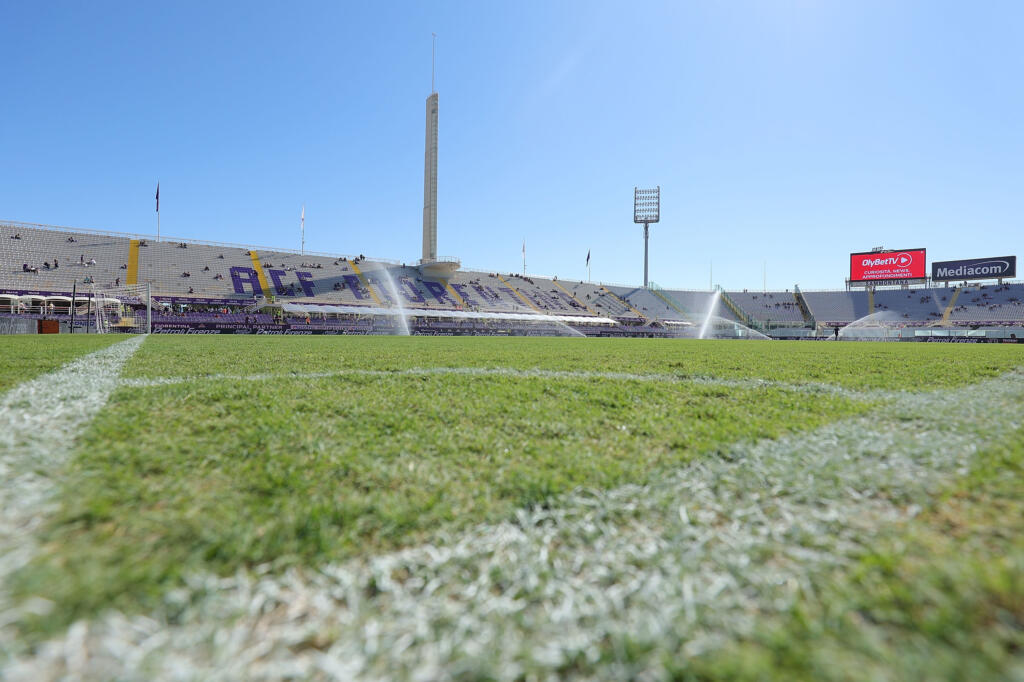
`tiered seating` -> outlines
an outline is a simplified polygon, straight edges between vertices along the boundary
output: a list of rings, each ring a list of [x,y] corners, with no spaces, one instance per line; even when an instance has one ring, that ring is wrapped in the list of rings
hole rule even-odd
[[[8,290],[26,290],[56,292],[71,292],[74,284],[80,290],[94,283],[101,287],[111,287],[125,283],[126,272],[121,266],[127,262],[129,240],[125,238],[66,231],[58,231],[0,224],[0,288]],[[36,270],[25,272],[25,265]]]
[[[755,292],[741,291],[739,292],[726,292],[731,300],[750,317],[763,323],[789,322],[803,324],[803,315],[793,294],[777,292]]]
[[[1010,283],[1001,285],[979,285],[962,288],[950,317],[950,322],[962,324],[979,323],[1024,325],[1024,283]]]
[[[866,291],[857,290],[855,291],[802,291],[802,295],[808,306],[812,315],[818,324],[833,325],[843,325],[848,324],[869,314],[868,305],[868,295]]]
[[[0,304],[11,310],[25,302],[19,292],[42,292],[65,295],[76,285],[80,292],[89,288],[88,277],[100,288],[123,286],[134,276],[136,283],[151,283],[156,296],[252,302],[255,294],[272,295],[280,301],[369,307],[397,305],[396,297],[408,310],[473,311],[493,313],[542,313],[580,317],[605,317],[633,323],[645,319],[697,323],[705,317],[714,292],[669,290],[655,292],[645,289],[479,272],[456,271],[448,282],[424,278],[418,268],[390,262],[204,244],[139,240],[135,249],[130,235],[106,235],[20,224],[0,224],[0,292],[10,292]],[[809,310],[819,324],[847,324],[878,310],[900,314],[909,324],[939,321],[953,299],[955,288],[881,290],[874,291],[874,311],[868,309],[869,294],[865,291],[803,292]],[[959,324],[1024,324],[1024,283],[974,286],[962,290],[949,320]],[[749,293],[730,292],[727,297],[748,317],[763,323],[803,323],[803,316],[793,295],[787,292]],[[730,307],[720,302],[714,314],[729,320],[737,320]],[[188,321],[245,321],[245,315],[235,318],[206,316]],[[39,308],[43,299],[27,301],[25,308]]]
[[[714,292],[685,290],[666,290],[665,294],[686,312],[699,319],[703,319],[714,295]],[[715,315],[725,320],[741,322],[725,304],[719,303]]]
[[[684,321],[686,317],[670,306],[663,300],[649,290],[642,288],[632,288],[617,286],[607,286],[611,291],[621,298],[627,301],[649,319],[654,320],[663,320]]]
[[[571,296],[556,286],[552,280],[544,278],[511,274],[505,278],[509,285],[531,302],[533,308],[545,314],[585,316],[593,315],[583,305],[573,300]]]
[[[949,288],[921,288],[919,289],[879,289],[874,292],[874,312],[893,311],[909,322],[935,322],[941,320],[944,312],[953,296],[955,289]]]
[[[450,282],[470,310],[484,310],[492,312],[522,312],[532,310],[527,304],[494,273],[468,272],[459,271],[454,274]]]
[[[191,244],[182,249],[180,242],[157,242],[150,240],[141,240],[138,250],[138,283],[152,283],[154,295],[189,296],[215,298],[251,298],[251,290],[237,291],[233,288],[232,268],[252,268],[252,262],[246,252],[235,248],[222,248]]]
[[[372,292],[356,272],[372,268],[368,262],[360,258],[355,258],[302,255],[293,253],[260,249],[254,251],[261,265],[268,284],[275,296],[299,302],[313,302],[337,305],[366,306],[378,305],[373,295],[378,293],[375,288]]]
[[[560,280],[559,283],[564,287],[577,299],[601,315],[621,320],[641,320],[642,318],[622,299],[601,286],[583,282],[566,282]]]

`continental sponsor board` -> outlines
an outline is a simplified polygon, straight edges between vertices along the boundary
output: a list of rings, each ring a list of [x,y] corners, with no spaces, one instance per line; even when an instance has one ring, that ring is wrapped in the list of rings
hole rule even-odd
[[[895,280],[914,280],[926,278],[926,249],[920,248],[878,252],[852,253],[850,257],[850,282],[887,282]]]
[[[931,276],[933,280],[947,281],[956,280],[1014,278],[1016,274],[1016,256],[1005,256],[1001,257],[983,258],[951,261],[933,262]]]

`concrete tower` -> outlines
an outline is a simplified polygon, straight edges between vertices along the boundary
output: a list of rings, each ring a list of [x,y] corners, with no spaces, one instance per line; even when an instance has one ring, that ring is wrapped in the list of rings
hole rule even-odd
[[[423,219],[422,260],[425,263],[437,261],[437,190],[438,124],[438,94],[435,90],[426,100],[426,128],[425,151]]]

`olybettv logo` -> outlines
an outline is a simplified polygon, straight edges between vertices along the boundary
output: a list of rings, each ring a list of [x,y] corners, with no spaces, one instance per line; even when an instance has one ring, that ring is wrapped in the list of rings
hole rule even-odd
[[[913,262],[913,258],[910,253],[901,252],[893,256],[882,258],[878,257],[874,258],[866,258],[862,259],[862,267],[874,267],[886,265],[895,265],[901,267],[909,267]]]

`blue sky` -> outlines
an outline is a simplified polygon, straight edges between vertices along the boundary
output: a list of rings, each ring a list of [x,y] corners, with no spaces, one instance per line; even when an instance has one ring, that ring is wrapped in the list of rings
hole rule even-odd
[[[425,97],[430,93],[430,33],[437,32],[437,84],[440,95],[439,253],[483,270],[520,271],[525,237],[528,272],[586,278],[585,255],[591,249],[593,280],[626,283],[642,282],[642,228],[631,223],[634,185],[662,187],[662,222],[651,227],[651,279],[664,286],[706,289],[710,278],[728,288],[760,288],[765,264],[768,288],[842,288],[850,253],[875,247],[928,247],[929,260],[1023,254],[1024,240],[1024,3],[914,1],[548,2],[275,3],[8,2],[0,6],[0,78],[5,94],[0,127],[0,219],[132,232],[156,232],[153,192],[160,181],[162,232],[179,237],[298,248],[300,207],[306,205],[306,246],[310,250],[416,260],[420,247]]]

